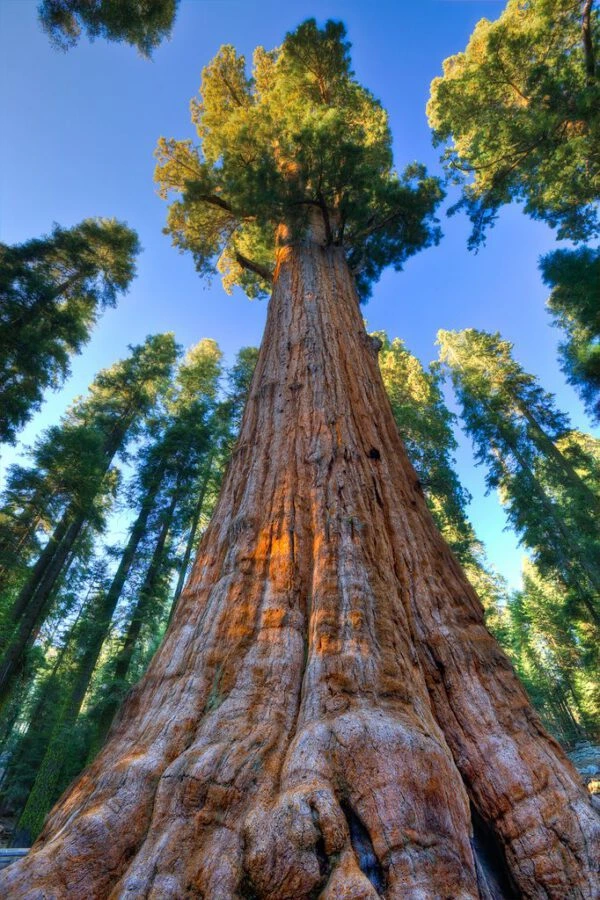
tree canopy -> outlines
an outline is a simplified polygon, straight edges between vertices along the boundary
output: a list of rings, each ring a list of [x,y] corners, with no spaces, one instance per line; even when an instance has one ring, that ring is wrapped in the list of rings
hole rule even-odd
[[[170,36],[179,0],[42,0],[38,8],[39,17],[43,28],[58,49],[67,50],[76,45],[83,31],[92,40],[99,37],[112,41],[121,41],[136,47],[143,56],[149,57],[162,40]]]
[[[101,310],[116,303],[118,295],[126,290],[135,275],[135,259],[140,249],[136,233],[116,220],[88,219],[69,229],[56,225],[50,235],[13,246],[0,244],[0,441],[14,442],[17,432],[41,404],[43,392],[48,388],[59,388],[68,374],[71,355],[79,352],[88,339]]]
[[[486,465],[488,488],[498,488],[511,523],[533,555],[542,573],[559,578],[571,593],[572,607],[597,627],[599,622],[598,591],[600,584],[597,523],[600,507],[598,485],[600,456],[597,441],[572,429],[567,416],[558,409],[553,396],[544,390],[535,377],[525,371],[512,356],[512,345],[496,334],[467,329],[462,332],[439,331],[440,357],[449,369],[462,410],[462,421],[476,448],[476,459]]]
[[[575,250],[557,250],[543,257],[540,264],[544,281],[551,289],[548,305],[556,323],[564,329],[566,338],[560,345],[562,368],[569,382],[576,387],[592,417],[600,421],[600,249],[582,247]]]
[[[484,238],[486,228],[494,221],[499,207],[513,200],[523,201],[527,213],[557,228],[559,237],[585,241],[599,233],[597,203],[600,192],[600,89],[597,58],[600,28],[597,5],[590,0],[510,0],[496,22],[483,18],[477,25],[464,51],[444,60],[444,75],[433,80],[427,114],[438,144],[447,144],[443,160],[449,174],[465,185],[461,204],[467,207],[474,225],[471,244],[476,247]]]
[[[443,377],[439,367],[433,364],[428,372],[399,338],[389,339],[385,332],[377,332],[376,337],[380,340],[379,365],[394,417],[411,462],[414,466],[431,512],[442,535],[452,549],[484,605],[488,625],[499,638],[501,607],[506,598],[507,588],[501,577],[490,569],[483,546],[477,537],[467,511],[471,497],[460,481],[456,471],[454,455],[458,445],[452,429],[457,419],[447,406],[442,393]]]
[[[202,145],[162,138],[158,143],[156,177],[162,197],[179,194],[169,207],[167,231],[178,248],[192,251],[199,273],[209,275],[220,270],[226,290],[238,284],[251,296],[262,296],[269,290],[274,262],[277,231],[281,225],[296,240],[307,231],[317,212],[322,218],[327,242],[345,247],[363,299],[384,267],[392,264],[397,270],[412,253],[438,240],[441,234],[433,213],[443,194],[439,182],[415,162],[399,175],[393,167],[391,139],[386,112],[368,90],[358,84],[350,67],[349,45],[343,24],[329,21],[321,29],[312,18],[287,35],[281,47],[268,51],[259,46],[254,53],[252,75],[247,74],[245,58],[227,44],[203,71],[200,98],[191,101],[192,118]]]

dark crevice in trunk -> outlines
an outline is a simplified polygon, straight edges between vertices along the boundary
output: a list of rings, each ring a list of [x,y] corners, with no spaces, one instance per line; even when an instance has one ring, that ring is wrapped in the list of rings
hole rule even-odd
[[[341,800],[340,805],[348,824],[351,844],[361,870],[371,883],[379,895],[383,895],[385,888],[386,878],[382,867],[375,853],[372,841],[368,831],[359,817],[346,800]]]
[[[481,900],[519,900],[522,894],[516,889],[508,867],[504,851],[493,830],[488,823],[484,821],[471,802],[471,813],[473,832],[471,843],[475,860],[477,879]]]
[[[333,867],[334,860],[329,856],[327,852],[324,838],[319,821],[319,816],[318,812],[315,808],[311,808],[311,814],[314,825],[318,833],[318,837],[314,847],[315,854],[319,868],[320,882],[313,890],[312,894],[314,894],[315,900],[321,895],[323,887],[327,884]]]
[[[250,876],[246,871],[242,878],[242,880],[239,886],[239,897],[243,900],[260,900],[260,896],[257,892]]]

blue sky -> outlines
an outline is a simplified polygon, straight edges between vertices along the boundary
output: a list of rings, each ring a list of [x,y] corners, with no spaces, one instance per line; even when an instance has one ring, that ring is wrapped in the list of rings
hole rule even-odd
[[[196,138],[189,117],[189,100],[198,90],[201,70],[223,43],[232,43],[249,58],[255,46],[276,47],[287,32],[307,17],[343,19],[353,46],[353,65],[358,78],[380,98],[389,112],[397,167],[417,159],[439,173],[438,152],[433,148],[424,111],[431,79],[441,72],[442,59],[463,49],[476,22],[483,16],[495,18],[505,5],[495,0],[421,0],[320,2],[256,0],[182,0],[171,40],[163,44],[147,62],[128,46],[83,40],[66,55],[53,50],[37,23],[36,0],[0,0],[0,95],[3,137],[0,143],[0,240],[10,244],[46,233],[55,221],[67,227],[89,216],[118,217],[138,230],[143,248],[136,281],[116,309],[105,313],[84,353],[73,361],[72,375],[62,391],[51,396],[23,433],[24,443],[31,442],[40,429],[56,421],[75,395],[84,392],[95,372],[126,353],[127,344],[142,341],[146,334],[171,330],[185,347],[206,336],[216,339],[230,361],[240,346],[260,343],[267,304],[248,301],[242,293],[226,296],[217,279],[209,286],[199,280],[190,258],[175,251],[162,231],[167,207],[153,189],[153,151],[158,137]],[[545,306],[546,292],[537,270],[537,258],[555,245],[552,232],[512,207],[504,210],[483,251],[477,255],[467,252],[468,222],[463,217],[441,218],[445,236],[440,245],[410,259],[403,273],[385,272],[364,312],[370,327],[402,338],[425,365],[436,356],[435,331],[468,327],[497,330],[514,343],[516,358],[557,396],[559,406],[570,413],[575,427],[591,430],[581,404],[564,379],[555,358],[559,334],[551,325]],[[457,459],[460,476],[473,495],[470,515],[494,565],[513,585],[518,585],[522,554],[512,533],[504,531],[505,518],[495,496],[484,497],[483,470],[474,467],[469,441],[461,437]],[[4,465],[18,457],[19,449],[3,452]]]

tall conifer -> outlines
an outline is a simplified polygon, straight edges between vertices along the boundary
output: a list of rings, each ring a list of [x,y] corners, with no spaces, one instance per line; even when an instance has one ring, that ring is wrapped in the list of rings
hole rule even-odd
[[[0,442],[14,442],[17,433],[41,404],[43,393],[47,388],[59,388],[69,372],[70,357],[79,351],[89,338],[91,330],[103,308],[114,305],[119,294],[125,291],[135,274],[135,258],[139,250],[137,234],[116,220],[88,219],[70,229],[55,226],[50,235],[14,246],[0,245]]]

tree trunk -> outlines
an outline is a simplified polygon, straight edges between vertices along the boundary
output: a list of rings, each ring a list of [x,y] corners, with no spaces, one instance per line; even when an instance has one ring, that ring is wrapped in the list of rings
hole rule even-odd
[[[81,514],[69,523],[59,543],[54,546],[48,560],[45,559],[45,550],[38,562],[42,560],[47,563],[39,574],[36,569],[26,585],[28,589],[27,602],[21,615],[16,629],[2,656],[0,664],[0,705],[5,703],[13,688],[15,682],[22,671],[26,660],[26,652],[35,640],[48,608],[53,589],[61,574],[66,571],[66,561],[85,523],[85,517]],[[22,591],[18,601],[24,596]]]
[[[27,580],[21,589],[10,611],[10,620],[14,625],[18,622],[28,608],[33,596],[40,585],[63,541],[73,520],[74,512],[72,505],[67,508],[32,568]]]
[[[79,715],[104,643],[108,635],[112,619],[140,543],[145,534],[149,517],[153,510],[165,471],[165,464],[160,464],[144,499],[108,591],[104,595],[101,591],[89,605],[86,612],[83,634],[79,639],[84,646],[80,657],[73,664],[71,672],[64,673],[62,680],[67,683],[62,704],[57,714],[47,752],[35,777],[43,797],[33,799],[31,806],[34,811],[22,825],[35,836],[40,831],[39,810],[44,810],[44,800],[53,793],[56,783],[60,780],[64,755],[61,746],[68,740],[69,732]],[[78,629],[72,628],[71,641],[77,641]]]
[[[155,599],[160,579],[164,572],[165,559],[168,555],[167,539],[171,529],[178,499],[177,490],[174,489],[170,507],[166,509],[150,563],[136,601],[122,646],[117,654],[112,676],[114,680],[113,690],[105,701],[96,722],[93,735],[90,756],[94,755],[104,742],[113,720],[123,699],[123,688],[127,678],[136,646],[152,605]]]
[[[528,423],[532,440],[538,447],[541,453],[546,455],[560,471],[566,483],[579,495],[579,499],[587,504],[587,513],[591,521],[600,514],[600,499],[577,472],[573,466],[539,424],[526,405],[519,403],[518,410]]]
[[[590,614],[591,622],[596,629],[600,626],[600,615],[594,604],[594,598],[600,596],[600,583],[593,568],[587,565],[587,560],[580,557],[576,540],[561,518],[555,504],[545,491],[533,474],[526,460],[520,452],[516,443],[505,438],[504,439],[519,467],[521,476],[527,479],[527,484],[530,490],[530,496],[537,498],[545,510],[547,521],[554,526],[555,532],[545,529],[545,539],[560,565],[560,569],[555,572],[567,590],[573,590]],[[492,452],[500,461],[504,472],[509,473],[499,450],[492,445]]]
[[[503,653],[484,627],[482,606],[437,531],[399,438],[342,249],[309,242],[280,248],[266,330],[239,439],[216,510],[162,646],[117,719],[105,748],[55,807],[30,855],[0,874],[0,892],[12,897],[79,898],[260,898],[266,900],[361,898],[471,898],[500,896],[503,856],[520,895],[556,899],[594,897],[594,839],[599,823],[583,785],[557,744],[544,731]]]
[[[115,455],[122,445],[133,420],[133,411],[131,407],[126,410],[105,438],[103,454],[105,464],[97,477],[96,492],[83,508],[73,501],[64,513],[60,522],[33,567],[14,604],[10,614],[17,626],[7,645],[3,645],[0,666],[0,707],[6,700],[25,663],[25,653],[35,640],[46,615],[53,590],[60,576],[65,574],[73,559],[72,552],[82,529],[89,519],[93,501],[98,491]]]
[[[183,589],[185,582],[191,557],[197,538],[197,533],[200,520],[210,479],[212,474],[212,470],[214,451],[211,450],[208,457],[203,474],[199,493],[192,520],[184,554],[180,567],[176,588],[173,596],[171,617],[176,606]]]
[[[5,558],[9,562],[0,564],[0,590],[7,584],[12,570],[21,560],[22,554],[28,543],[32,541],[47,512],[47,508],[54,494],[53,493],[42,499],[42,491],[38,490],[32,499],[27,503],[21,516],[15,518],[9,530],[10,537],[0,541],[0,559]],[[29,512],[29,521],[26,520]],[[13,541],[16,535],[16,542]]]

